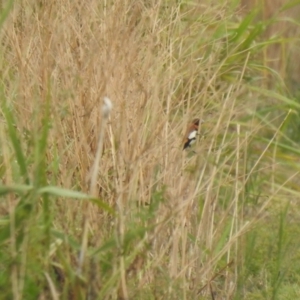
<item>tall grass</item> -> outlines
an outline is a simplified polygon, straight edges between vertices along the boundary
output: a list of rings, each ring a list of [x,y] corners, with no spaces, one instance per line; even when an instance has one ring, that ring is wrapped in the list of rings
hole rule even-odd
[[[0,187],[1,202],[0,241],[0,288],[3,298],[24,299],[282,299],[298,297],[299,289],[293,285],[298,279],[297,271],[299,264],[289,261],[289,257],[296,259],[299,254],[299,242],[291,236],[298,231],[295,220],[299,190],[297,183],[299,165],[297,157],[299,153],[295,130],[299,107],[297,100],[286,87],[288,83],[280,71],[268,63],[267,51],[279,43],[288,51],[299,41],[295,37],[285,38],[280,35],[268,39],[268,28],[280,20],[280,14],[268,19],[261,18],[262,7],[245,13],[238,2],[204,1],[198,4],[182,1],[92,1],[8,2],[2,12],[1,44]],[[182,137],[189,122],[196,117],[203,119],[198,140],[193,150],[182,152]],[[107,95],[113,102],[113,109],[107,123],[102,114],[102,98]],[[103,149],[98,139],[104,132]]]

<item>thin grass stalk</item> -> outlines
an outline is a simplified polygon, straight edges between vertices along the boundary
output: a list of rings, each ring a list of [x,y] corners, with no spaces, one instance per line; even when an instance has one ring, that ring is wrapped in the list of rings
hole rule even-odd
[[[91,180],[90,187],[90,195],[95,198],[99,197],[98,196],[97,187],[97,183],[100,164],[100,159],[102,155],[103,147],[104,133],[108,118],[112,108],[112,104],[109,98],[105,97],[103,105],[101,108],[102,115],[100,131],[99,136],[97,149],[95,159],[92,168],[90,182]],[[79,275],[82,273],[82,269],[86,252],[88,240],[88,231],[90,226],[89,223],[88,211],[88,207],[86,207],[86,211],[84,213],[84,222],[81,248],[78,261],[78,267],[77,272]]]

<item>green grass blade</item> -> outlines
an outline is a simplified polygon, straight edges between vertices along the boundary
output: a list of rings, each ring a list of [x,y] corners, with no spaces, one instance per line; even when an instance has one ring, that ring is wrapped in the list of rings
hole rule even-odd
[[[3,24],[7,18],[13,6],[14,2],[14,0],[9,0],[11,1],[6,2],[6,4],[4,8],[5,9],[2,9],[0,16],[0,28],[2,28]],[[2,2],[1,3],[2,5]]]
[[[289,1],[282,6],[279,10],[281,12],[288,10],[297,6],[300,4],[300,1],[299,0],[295,0],[293,1]]]
[[[42,194],[47,194],[55,196],[63,197],[81,200],[88,200],[92,202],[102,209],[110,213],[114,213],[114,210],[107,204],[99,199],[91,197],[90,195],[80,192],[62,188],[53,186],[48,186],[38,189],[38,193],[44,195]]]
[[[26,159],[24,153],[22,149],[21,142],[20,138],[18,136],[13,115],[11,109],[12,111],[12,108],[8,106],[4,96],[3,90],[1,91],[2,99],[3,99],[1,102],[2,110],[4,114],[7,124],[8,129],[8,133],[15,152],[16,158],[20,171],[21,176],[27,185],[28,183],[29,185],[29,177],[28,175]]]
[[[235,43],[240,40],[241,37],[243,37],[248,29],[249,25],[253,22],[254,18],[257,16],[257,12],[258,11],[254,10],[246,16],[242,21],[239,26],[235,31],[235,35],[230,41],[231,43]]]
[[[11,186],[0,185],[0,196],[2,196],[6,195],[10,193],[14,193],[19,194],[25,193],[31,191],[33,188],[33,186],[27,185],[9,185]]]

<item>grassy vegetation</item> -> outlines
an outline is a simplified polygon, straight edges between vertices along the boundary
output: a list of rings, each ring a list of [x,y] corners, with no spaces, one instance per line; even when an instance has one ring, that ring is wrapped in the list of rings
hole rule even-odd
[[[279,1],[271,7],[269,1],[262,1],[258,6],[246,7],[239,1],[95,1],[1,1],[0,144],[0,289],[2,299],[297,299],[299,295],[300,245],[298,220],[300,192],[299,183],[299,58],[299,25],[295,14],[300,8],[300,1]],[[195,116],[203,119],[198,140],[192,151],[182,151],[182,139],[187,125]],[[113,107],[107,120],[102,111],[104,95],[111,99]]]

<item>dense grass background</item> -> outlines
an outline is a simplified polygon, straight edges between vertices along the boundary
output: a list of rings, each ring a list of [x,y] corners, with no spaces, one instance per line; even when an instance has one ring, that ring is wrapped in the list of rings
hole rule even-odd
[[[300,1],[237,1],[88,1],[1,1],[0,118],[0,291],[2,299],[297,299],[299,295],[300,246],[298,221],[300,192],[299,183],[299,109],[299,23]],[[195,116],[204,119],[194,151],[182,152],[182,139],[187,125]],[[104,95],[111,99],[113,107],[107,123],[101,115]],[[97,146],[102,131],[103,149]],[[101,157],[99,164],[95,162],[97,154]],[[93,175],[95,164],[100,170]]]

